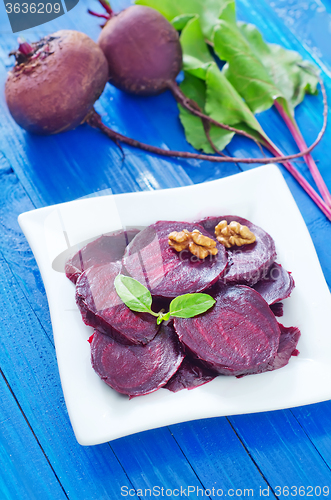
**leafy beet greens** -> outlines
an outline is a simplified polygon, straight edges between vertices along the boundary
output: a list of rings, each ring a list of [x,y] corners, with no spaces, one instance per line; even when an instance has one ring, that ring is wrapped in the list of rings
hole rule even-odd
[[[319,78],[319,71],[314,65],[302,59],[299,54],[276,45],[266,43],[255,26],[236,21],[235,0],[207,0],[203,3],[199,0],[137,0],[137,3],[147,5],[160,11],[181,33],[185,78],[181,86],[182,91],[190,98],[194,98],[205,112],[216,120],[247,132],[254,137],[274,155],[280,156],[281,152],[264,132],[253,114],[269,109],[274,104],[290,131],[300,150],[304,151],[307,147],[295,120],[294,109],[303,99],[306,93],[316,95]],[[232,139],[234,133],[211,126],[210,133],[211,144],[203,133],[203,127],[197,118],[180,109],[180,115],[187,139],[195,147],[208,153],[215,151],[215,147],[221,151]],[[316,198],[307,182],[287,160],[282,163],[320,207],[328,217],[331,204],[331,196],[310,153],[305,155],[305,159],[324,200]],[[205,42],[213,47],[215,54],[226,63],[220,71]]]
[[[194,293],[181,295],[173,299],[170,303],[168,313],[162,310],[157,313],[151,310],[152,302],[152,296],[148,289],[138,281],[125,275],[119,274],[115,279],[114,284],[117,293],[123,302],[133,311],[138,312],[149,313],[157,318],[157,324],[167,320],[171,317],[184,318],[191,318],[208,310],[215,304],[215,300],[210,295],[202,293]]]

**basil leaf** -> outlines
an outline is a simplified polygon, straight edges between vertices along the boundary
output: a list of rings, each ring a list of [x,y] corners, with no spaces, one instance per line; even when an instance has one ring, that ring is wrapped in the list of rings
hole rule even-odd
[[[120,274],[116,276],[114,283],[116,291],[119,296],[124,303],[132,310],[138,312],[146,312],[151,313],[152,296],[148,289],[143,285],[136,280],[130,277]]]
[[[177,297],[171,301],[169,310],[170,316],[182,318],[190,318],[202,313],[206,311],[212,307],[216,302],[210,295],[202,293],[195,293],[191,294],[185,294]]]
[[[159,313],[159,316],[157,318],[157,324],[160,325],[162,321],[164,321],[168,320],[170,316],[170,312],[166,313]]]

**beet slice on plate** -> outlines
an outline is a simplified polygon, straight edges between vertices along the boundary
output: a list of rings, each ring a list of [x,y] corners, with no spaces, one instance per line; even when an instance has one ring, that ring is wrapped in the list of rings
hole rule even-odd
[[[225,220],[230,224],[232,221],[236,221],[243,225],[247,226],[256,237],[256,241],[248,245],[237,246],[227,249],[231,265],[229,265],[222,279],[225,283],[233,283],[253,285],[259,281],[263,275],[265,275],[276,258],[276,251],[274,241],[271,236],[258,226],[247,220],[238,216],[226,215],[217,217],[210,217],[197,222],[207,230],[209,234],[215,237],[215,228],[220,221]]]
[[[281,332],[277,354],[270,364],[268,369],[273,370],[281,368],[288,364],[291,356],[296,356],[300,353],[296,348],[301,334],[299,329],[296,327],[286,327],[279,323],[280,330]]]
[[[278,317],[282,317],[284,313],[283,307],[283,303],[281,302],[277,302],[274,304],[272,304],[269,306],[274,315]]]
[[[214,297],[216,302],[212,309],[201,315],[189,319],[175,318],[174,323],[175,329],[182,343],[198,358],[204,361],[209,368],[225,375],[242,375],[261,372],[268,369],[268,365],[275,357],[279,344],[280,328],[274,315],[260,294],[251,288],[243,285],[224,286],[220,285]]]
[[[81,312],[84,323],[91,326],[125,344],[145,344],[155,336],[159,328],[154,317],[147,313],[140,313],[131,311],[121,300],[117,294],[114,285],[115,278],[119,273],[121,269],[120,261],[100,266],[91,267],[78,278],[76,285],[76,302]]]
[[[131,229],[110,234],[106,234],[89,243],[76,253],[72,258],[68,260],[65,266],[65,272],[67,277],[75,284],[81,273],[93,266],[102,265],[121,260],[127,245],[139,231],[134,229]]]
[[[179,367],[184,357],[182,348],[172,326],[163,324],[154,339],[144,346],[129,346],[118,343],[110,337],[96,331],[92,337],[91,346],[91,356],[92,366],[98,375],[111,387],[121,393],[129,395],[130,397],[144,395],[155,391],[166,384]]]
[[[227,255],[223,246],[217,242],[218,255],[209,256],[202,260],[193,255],[188,250],[178,252],[169,246],[168,235],[174,231],[179,232],[186,228],[190,233],[195,229],[199,230],[202,234],[209,237],[205,229],[197,224],[185,222],[159,221],[140,232],[127,247],[122,262],[127,271],[130,275],[148,288],[152,294],[165,297],[175,297],[181,294],[199,292],[204,290],[215,282],[224,271],[227,264]]]
[[[192,389],[200,386],[214,379],[218,375],[215,372],[203,366],[202,364],[188,356],[186,356],[180,366],[176,372],[167,383],[164,387],[172,392],[177,392],[183,389]]]
[[[254,285],[254,289],[259,292],[269,305],[274,304],[289,297],[292,291],[295,286],[294,280],[289,272],[284,269],[281,265],[274,262],[270,268],[268,272],[259,282]]]

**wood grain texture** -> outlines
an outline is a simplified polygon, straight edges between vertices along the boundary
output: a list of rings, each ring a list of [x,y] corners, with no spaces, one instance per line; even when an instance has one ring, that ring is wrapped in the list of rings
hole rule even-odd
[[[65,500],[67,496],[63,490],[60,482],[45,456],[42,448],[32,432],[23,414],[19,411],[17,403],[4,378],[0,376],[0,396],[1,400],[0,413],[0,465],[1,469],[0,480],[0,488],[2,500],[29,500],[35,498],[43,498],[47,500]]]
[[[185,424],[178,424],[170,427],[171,432],[197,475],[203,483],[205,488],[223,489],[224,493],[232,489],[244,491],[250,489],[254,491],[254,496],[258,496],[260,491],[268,489],[269,485],[256,464],[252,460],[248,453],[243,453],[244,447],[226,418],[203,419]],[[247,492],[242,494],[242,497],[248,496],[252,493]],[[270,490],[269,498],[275,497]]]
[[[276,491],[276,485],[281,487],[288,486],[328,486],[330,478],[330,469],[315,447],[307,437],[307,435],[293,415],[290,410],[251,415],[244,415],[229,417],[230,421],[255,462],[259,464],[260,470],[274,491]]]
[[[54,348],[47,337],[31,307],[22,292],[18,283],[4,260],[0,259],[3,311],[0,332],[2,370],[34,434],[61,483],[65,492],[73,499],[91,498],[95,499],[116,497],[119,485],[130,485],[125,474],[109,446],[107,444],[95,447],[81,447],[75,440],[66,411],[59,379]],[[19,460],[7,471],[13,474],[7,479],[9,484],[15,484],[15,477],[20,474]],[[20,439],[20,426],[13,427],[13,434],[3,443],[10,447],[12,439],[16,444]],[[26,449],[30,461],[35,460],[33,447]],[[43,498],[37,491],[33,499]],[[26,451],[21,448],[21,454],[25,455]],[[19,408],[14,412],[19,416]]]

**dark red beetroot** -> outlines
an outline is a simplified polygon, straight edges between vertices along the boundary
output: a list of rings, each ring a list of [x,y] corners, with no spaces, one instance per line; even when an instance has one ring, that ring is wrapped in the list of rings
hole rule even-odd
[[[107,384],[118,392],[132,396],[144,395],[155,391],[166,384],[179,367],[184,357],[180,343],[172,327],[163,324],[159,332],[154,339],[144,346],[126,346],[118,343],[111,338],[98,332],[94,333],[91,344],[91,354],[92,366],[97,373]]]
[[[108,75],[108,68],[107,61],[100,47],[86,35],[77,31],[61,30],[42,39],[38,42],[31,44],[32,53],[26,54],[19,51],[15,53],[17,62],[14,68],[9,72],[5,89],[5,94],[8,107],[15,121],[23,128],[33,133],[47,135],[73,129],[82,123],[101,94],[107,81]]]
[[[274,304],[289,297],[295,285],[294,281],[290,273],[285,270],[281,265],[274,262],[267,273],[259,282],[254,285],[254,289],[259,292],[264,299],[270,305]]]
[[[188,356],[186,356],[180,366],[176,372],[167,383],[164,388],[169,390],[173,392],[177,392],[183,389],[192,389],[200,386],[214,379],[218,374],[200,364]]]
[[[224,215],[226,216],[210,217],[198,222],[212,235],[215,237],[215,227],[220,221],[225,220],[229,223],[235,221],[247,226],[256,236],[256,241],[252,244],[239,247],[236,246],[228,249],[229,260],[231,260],[231,264],[228,268],[224,276],[224,283],[231,283],[247,284],[251,286],[258,282],[266,274],[276,257],[276,251],[274,242],[271,236],[258,226],[243,218],[236,216]]]
[[[185,222],[159,221],[140,232],[127,247],[122,261],[124,266],[130,275],[148,288],[152,294],[167,297],[175,297],[182,294],[202,291],[214,283],[223,272],[227,264],[227,258],[225,250],[221,244],[217,243],[218,252],[217,256],[209,256],[202,261],[187,251],[177,252],[169,246],[168,235],[173,231],[181,231],[186,228],[190,232],[197,228],[203,235],[209,235],[200,225]]]
[[[269,365],[268,370],[273,370],[281,368],[285,366],[289,361],[292,356],[296,356],[300,353],[296,348],[301,334],[299,329],[296,327],[285,327],[279,323],[281,333],[279,342],[279,346],[275,357]]]
[[[92,106],[101,94],[108,78],[108,64],[101,48],[83,33],[67,30],[62,30],[33,43],[21,43],[18,50],[12,53],[16,58],[16,65],[8,75],[5,90],[7,105],[15,121],[24,129],[35,134],[49,135],[73,129],[82,123],[88,124],[104,133],[120,147],[121,142],[133,147],[168,157],[194,158],[219,162],[236,162],[235,158],[205,155],[197,153],[167,150],[136,141],[110,129],[102,123],[101,118]],[[202,118],[204,124],[208,121],[218,126],[246,136],[254,140],[252,136],[243,131],[237,130],[232,127],[216,122],[201,112],[196,104],[184,96],[174,80],[169,80],[169,87],[180,104],[192,113]],[[267,163],[301,156],[313,149],[322,137],[326,122],[318,138],[308,150],[293,156],[273,159],[240,158],[240,162],[253,163]],[[290,169],[299,182],[311,194],[311,188],[308,189],[303,178]],[[138,57],[140,43],[133,43],[134,48]],[[207,126],[205,126],[206,135],[211,143]],[[149,37],[146,30],[149,45],[154,46]],[[152,93],[157,93],[152,84]],[[125,32],[125,37],[131,35]],[[318,203],[321,208],[325,212],[324,208]],[[160,82],[165,82],[161,77]]]
[[[182,53],[177,31],[160,13],[149,7],[135,5],[126,9],[109,19],[103,28],[98,40],[99,45],[107,58],[109,66],[109,81],[115,86],[127,92],[142,95],[152,95],[161,93],[169,87],[169,83],[175,80],[182,66]]]
[[[68,260],[65,266],[65,272],[67,277],[75,284],[81,273],[93,266],[103,265],[112,262],[120,261],[122,259],[125,249],[128,244],[139,231],[132,229],[133,230],[121,231],[110,234],[106,234],[89,243],[76,253],[72,258]]]
[[[242,375],[262,372],[268,370],[269,365],[275,357],[279,345],[280,329],[275,317],[266,302],[256,291],[249,287],[240,285],[220,286],[218,291],[215,295],[216,303],[210,310],[199,316],[187,319],[175,318],[174,323],[175,329],[181,341],[196,357],[205,362],[208,367],[223,375]]]
[[[151,315],[147,313],[139,313],[131,311],[121,300],[117,294],[114,285],[114,280],[121,270],[121,266],[119,262],[107,264],[103,266],[91,267],[78,278],[76,285],[76,302],[81,312],[84,323],[91,326],[125,344],[145,344],[155,336],[159,327],[157,326],[155,318]]]
[[[219,152],[212,142],[209,133],[210,123],[222,128],[245,136],[256,141],[249,133],[218,122],[207,115],[199,108],[198,104],[184,95],[175,80],[182,67],[182,51],[178,34],[170,22],[155,9],[140,5],[132,5],[116,15],[105,1],[99,0],[108,14],[99,14],[89,11],[93,15],[107,19],[99,38],[98,42],[105,54],[109,65],[109,80],[113,85],[122,90],[133,94],[149,96],[158,94],[168,89],[172,92],[176,100],[191,113],[201,118],[203,123],[206,136],[215,151]]]

